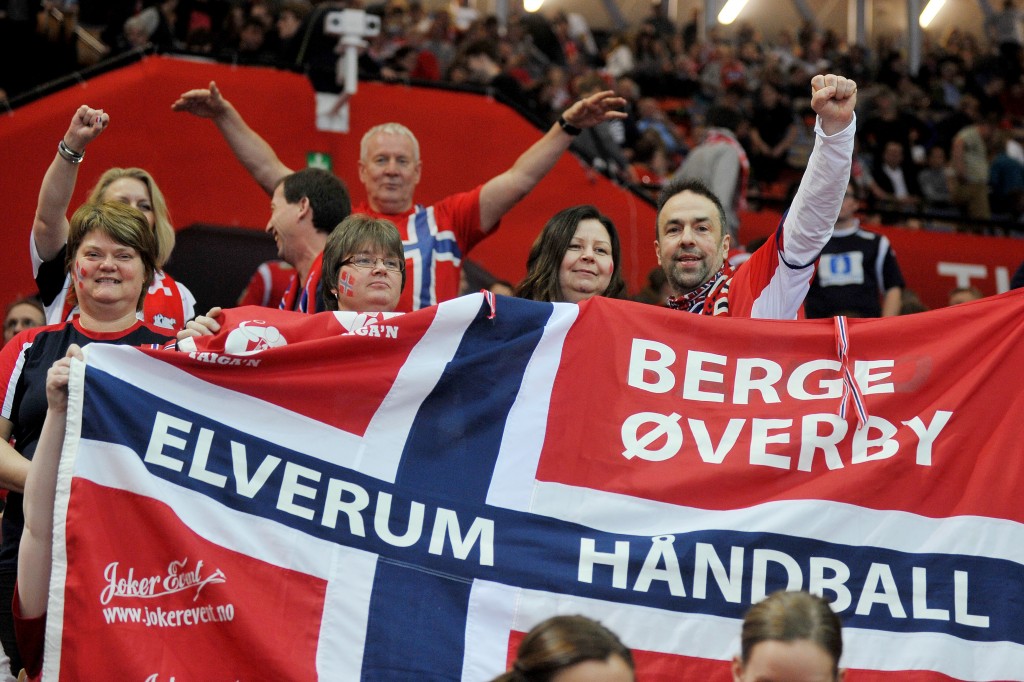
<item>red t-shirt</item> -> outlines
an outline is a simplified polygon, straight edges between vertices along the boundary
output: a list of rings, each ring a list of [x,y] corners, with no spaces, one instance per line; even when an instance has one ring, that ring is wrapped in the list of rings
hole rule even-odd
[[[452,195],[427,208],[417,204],[411,211],[400,214],[384,214],[373,211],[365,201],[354,208],[352,213],[359,213],[394,222],[402,237],[406,260],[406,282],[396,310],[404,313],[458,297],[462,257],[487,235],[480,226],[480,195],[482,185],[471,191]]]

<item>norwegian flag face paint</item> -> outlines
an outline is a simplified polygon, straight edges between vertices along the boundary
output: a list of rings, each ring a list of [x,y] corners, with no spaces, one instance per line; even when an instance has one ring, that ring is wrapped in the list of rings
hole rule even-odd
[[[89,275],[92,270],[91,268],[87,268],[80,260],[76,260],[74,268],[74,272],[76,285],[77,289],[83,287],[83,282]]]
[[[350,272],[342,272],[339,282],[339,292],[343,291],[345,296],[352,297],[355,295],[355,284],[353,276]]]
[[[339,309],[356,312],[389,312],[395,310],[401,290],[401,271],[389,270],[379,264],[388,256],[382,253],[359,253],[360,259],[364,256],[374,261],[373,267],[357,266],[350,262],[344,264],[339,272],[339,279],[336,293],[338,300]]]

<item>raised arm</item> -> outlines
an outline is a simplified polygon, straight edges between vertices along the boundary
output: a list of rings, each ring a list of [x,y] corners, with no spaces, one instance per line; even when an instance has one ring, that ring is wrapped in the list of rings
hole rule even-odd
[[[292,169],[285,166],[271,146],[251,128],[247,124],[232,104],[222,96],[215,82],[211,81],[208,89],[196,89],[185,92],[172,105],[173,111],[186,112],[200,117],[212,119],[236,157],[268,195],[272,195],[276,184],[283,177],[292,173]]]
[[[51,556],[55,495],[61,453],[63,446],[66,421],[71,358],[82,359],[82,351],[77,345],[71,345],[66,357],[56,362],[48,372],[46,386],[48,408],[41,433],[25,485],[23,506],[24,528],[20,543],[18,562],[18,595],[21,614],[23,618],[36,618],[46,611],[52,560]]]
[[[839,213],[851,170],[855,129],[854,120],[857,87],[854,81],[832,74],[824,76],[818,75],[811,80],[812,107],[818,115],[815,144],[791,208],[785,220],[783,245],[787,262],[791,265],[803,265],[813,261],[830,238]]]
[[[53,260],[67,241],[69,226],[67,213],[77,179],[79,164],[89,143],[101,134],[109,122],[109,116],[102,110],[83,105],[76,111],[56,153],[43,178],[31,233],[38,253],[43,262]]]
[[[573,137],[559,123],[555,123],[542,138],[528,148],[509,169],[488,181],[483,187],[480,194],[481,226],[484,232],[489,232],[508,211],[541,181],[571,144]],[[592,127],[604,121],[619,118],[626,118],[626,113],[614,110],[625,105],[625,100],[610,91],[603,91],[576,102],[565,111],[562,118],[569,127],[581,129]]]

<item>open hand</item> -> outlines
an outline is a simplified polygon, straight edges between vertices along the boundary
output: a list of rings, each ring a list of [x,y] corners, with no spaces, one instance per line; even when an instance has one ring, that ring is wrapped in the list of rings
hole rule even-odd
[[[172,111],[185,112],[201,117],[215,119],[224,114],[228,107],[227,101],[223,98],[215,82],[211,80],[208,89],[193,89],[182,94],[172,105]]]
[[[626,105],[626,100],[616,95],[614,91],[609,90],[596,93],[574,103],[562,115],[568,124],[582,129],[592,127],[607,120],[627,118],[627,113],[616,110]]]

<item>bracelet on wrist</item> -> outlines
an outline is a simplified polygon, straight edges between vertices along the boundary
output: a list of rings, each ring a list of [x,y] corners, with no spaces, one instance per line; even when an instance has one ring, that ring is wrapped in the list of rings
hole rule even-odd
[[[76,152],[66,145],[63,139],[60,139],[58,146],[58,154],[65,160],[74,165],[80,164],[84,157],[84,152]]]
[[[564,131],[571,136],[577,136],[582,133],[582,129],[572,125],[567,122],[563,115],[558,118],[558,123]]]

